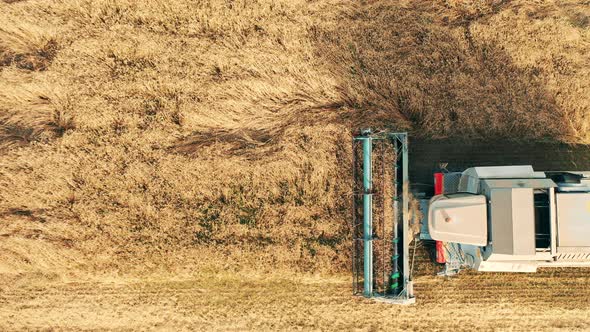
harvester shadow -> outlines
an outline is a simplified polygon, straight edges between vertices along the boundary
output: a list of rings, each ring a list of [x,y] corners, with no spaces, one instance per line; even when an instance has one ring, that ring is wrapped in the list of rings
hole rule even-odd
[[[341,10],[331,30],[312,29],[311,34],[317,42],[317,53],[337,75],[343,104],[355,110],[351,123],[352,128],[368,127],[407,130],[415,137],[427,138],[458,137],[465,139],[491,139],[508,138],[512,140],[535,139],[554,140],[571,135],[565,125],[565,113],[556,104],[553,96],[545,88],[538,68],[523,68],[516,65],[506,51],[471,33],[473,21],[484,22],[490,16],[502,10],[504,5],[490,5],[489,13],[469,16],[454,15],[452,10],[428,1],[419,1],[408,4],[379,1],[366,4],[352,5]]]

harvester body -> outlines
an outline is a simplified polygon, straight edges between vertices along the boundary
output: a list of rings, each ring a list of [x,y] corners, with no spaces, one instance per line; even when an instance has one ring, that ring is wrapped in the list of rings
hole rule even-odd
[[[538,267],[553,266],[590,266],[590,172],[537,172],[530,166],[471,167],[460,173],[446,173],[445,178],[452,185],[445,185],[445,192],[430,199],[425,217],[422,237],[442,241],[455,253],[462,265],[481,271],[512,272],[535,272]]]

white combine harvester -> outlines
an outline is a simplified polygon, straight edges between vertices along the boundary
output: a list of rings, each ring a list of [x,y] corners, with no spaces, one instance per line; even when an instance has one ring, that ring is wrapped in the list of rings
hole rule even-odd
[[[462,172],[435,173],[434,196],[430,198],[426,192],[414,191],[414,197],[419,197],[422,214],[419,236],[429,247],[432,240],[436,241],[437,263],[444,263],[444,269],[438,274],[447,276],[455,274],[465,267],[481,271],[508,272],[535,272],[540,267],[573,267],[590,266],[590,172],[537,172],[530,166],[470,167]],[[408,138],[406,133],[376,132],[366,129],[353,138],[353,165],[352,220],[353,246],[352,251],[353,293],[389,303],[404,304],[415,303],[412,274],[417,241],[410,217],[417,215],[410,211],[410,190],[408,152]],[[415,246],[410,253],[410,242]]]
[[[447,267],[444,274],[452,274],[465,267],[483,271],[510,272],[535,272],[538,267],[567,267],[590,266],[590,173],[578,172],[537,172],[530,166],[499,166],[495,167],[474,167],[459,173],[447,173],[443,175],[443,193],[432,197],[428,202],[422,229],[421,238],[442,241],[445,247]]]

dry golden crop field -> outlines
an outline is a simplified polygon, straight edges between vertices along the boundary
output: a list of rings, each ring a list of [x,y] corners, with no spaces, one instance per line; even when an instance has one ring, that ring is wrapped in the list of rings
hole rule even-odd
[[[441,1],[243,0],[0,0],[0,330],[143,330],[411,329],[556,330],[589,329],[587,272],[583,270],[544,271],[534,275],[463,274],[448,280],[435,277],[429,262],[421,262],[415,281],[418,305],[404,308],[371,302],[350,295],[351,227],[351,135],[361,127],[409,132],[412,137],[590,143],[590,3],[586,0],[447,0]]]
[[[353,330],[371,331],[380,330],[404,331],[421,330],[535,331],[569,331],[590,329],[590,279],[588,270],[578,270],[542,271],[536,274],[464,274],[448,279],[429,275],[415,276],[417,305],[402,306],[380,303],[351,295],[350,275],[309,275],[285,272],[281,274],[223,273],[188,276],[162,275],[136,278],[106,277],[102,280],[53,280],[35,279],[0,285],[0,330],[62,330],[69,331],[92,330],[166,330],[173,331],[316,330],[334,331]]]

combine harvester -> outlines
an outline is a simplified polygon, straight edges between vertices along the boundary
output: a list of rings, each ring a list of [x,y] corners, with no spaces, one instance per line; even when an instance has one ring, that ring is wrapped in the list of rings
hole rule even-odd
[[[354,207],[355,244],[353,254],[354,291],[365,296],[392,303],[410,304],[415,302],[411,277],[413,261],[409,253],[409,244],[411,240],[436,241],[437,262],[445,264],[439,275],[451,276],[466,268],[492,272],[536,272],[538,267],[577,267],[590,266],[590,173],[562,171],[536,172],[532,166],[502,166],[469,168],[461,172],[434,173],[435,195],[430,198],[423,193],[414,193],[420,200],[420,208],[423,216],[418,236],[411,229],[408,205],[410,198],[408,176],[407,137],[405,133],[375,134],[367,130],[354,138],[355,202]],[[373,185],[375,178],[380,178],[378,188]],[[393,190],[387,190],[388,182]],[[390,275],[386,279],[379,274]],[[392,231],[387,231],[389,223]],[[390,253],[390,260],[385,258]]]

